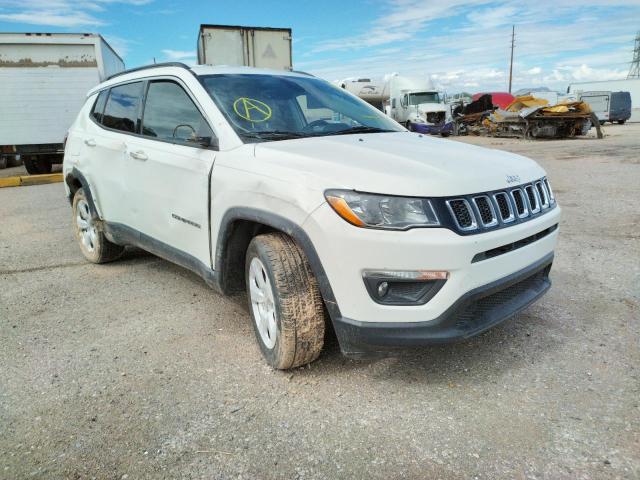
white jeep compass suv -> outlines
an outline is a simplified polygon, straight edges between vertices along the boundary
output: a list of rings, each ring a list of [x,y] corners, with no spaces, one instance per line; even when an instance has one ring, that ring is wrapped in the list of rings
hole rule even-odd
[[[82,253],[90,262],[101,263],[118,259],[126,245],[134,245],[194,271],[219,292],[230,293],[245,289],[258,343],[269,365],[283,370],[316,360],[324,344],[326,315],[331,321],[344,355],[359,356],[384,353],[393,348],[454,341],[479,334],[530,305],[550,288],[549,274],[561,214],[542,167],[522,156],[414,134],[348,92],[307,74],[236,67],[187,66],[180,64],[160,64],[120,73],[93,89],[67,137],[64,161],[65,190],[72,205],[76,233]]]

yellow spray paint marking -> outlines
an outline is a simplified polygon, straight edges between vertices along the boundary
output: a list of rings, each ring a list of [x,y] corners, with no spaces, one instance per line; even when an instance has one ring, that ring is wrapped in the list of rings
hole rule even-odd
[[[246,120],[253,122],[263,122],[269,120],[272,115],[272,109],[266,104],[258,100],[245,97],[241,97],[234,101],[233,107],[236,114]]]

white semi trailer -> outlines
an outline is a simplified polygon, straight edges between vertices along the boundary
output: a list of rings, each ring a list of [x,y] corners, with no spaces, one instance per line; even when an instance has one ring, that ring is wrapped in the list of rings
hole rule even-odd
[[[99,34],[45,33],[0,33],[0,156],[4,159],[19,155],[29,173],[49,173],[53,163],[62,163],[64,139],[68,129],[86,100],[86,93],[108,77],[125,69],[123,61]]]
[[[244,66],[281,70],[292,70],[292,31],[288,28],[276,28],[218,25],[204,24],[200,26],[198,41],[198,64],[213,65]]]
[[[371,81],[371,79],[346,79],[338,83],[343,88],[378,108],[411,131],[447,136],[452,132],[453,126],[449,107],[444,101],[442,95],[428,78],[404,77],[393,73],[381,81]]]

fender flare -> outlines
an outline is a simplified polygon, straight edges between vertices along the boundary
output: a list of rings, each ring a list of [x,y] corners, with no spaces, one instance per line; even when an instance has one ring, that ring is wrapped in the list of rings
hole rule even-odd
[[[220,281],[222,281],[222,269],[228,243],[231,233],[231,224],[237,220],[244,220],[259,223],[280,231],[292,237],[304,252],[315,276],[325,305],[332,321],[341,318],[341,314],[329,281],[321,261],[311,240],[302,227],[290,220],[279,215],[259,209],[244,207],[234,207],[227,210],[221,221],[216,244],[216,250],[214,264],[214,270],[220,274]]]
[[[69,201],[72,205],[73,201],[74,192],[72,187],[74,179],[80,183],[82,189],[83,189],[92,214],[97,218],[100,218],[94,200],[91,189],[88,182],[82,173],[75,167],[74,167],[72,171],[66,175],[65,182],[70,189]]]

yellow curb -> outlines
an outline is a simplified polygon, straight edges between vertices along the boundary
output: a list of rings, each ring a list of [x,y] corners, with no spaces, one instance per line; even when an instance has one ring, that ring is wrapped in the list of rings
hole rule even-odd
[[[27,186],[54,183],[58,183],[63,181],[63,177],[62,173],[56,173],[54,174],[33,175],[27,176],[19,176],[0,178],[0,188],[6,187]]]
[[[0,178],[0,188],[7,187],[11,187],[20,186],[20,177],[8,177],[6,178]]]

